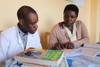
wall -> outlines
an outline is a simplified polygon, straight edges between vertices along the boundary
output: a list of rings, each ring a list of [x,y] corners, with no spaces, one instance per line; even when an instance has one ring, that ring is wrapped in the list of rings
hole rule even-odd
[[[90,39],[91,43],[94,43],[95,41],[96,35],[95,37],[96,33],[96,21],[97,15],[96,17],[97,13],[96,10],[97,12],[97,0],[93,1],[93,0],[91,2],[91,8],[90,21],[90,31],[91,35],[90,33]]]
[[[97,12],[96,16],[97,14],[96,23],[97,21],[96,26],[96,42],[100,42],[100,0],[97,0]]]
[[[98,42],[100,39],[99,40],[100,36],[100,0],[91,0],[91,8],[90,21],[90,34],[91,32],[90,37],[90,42],[93,43]]]
[[[38,30],[40,34],[41,40],[42,45],[43,43],[43,48],[47,48],[45,37],[46,32],[49,31],[50,31],[50,30],[54,25],[55,24],[61,21],[63,21],[63,10],[65,6],[66,5],[70,3],[71,3],[73,2],[69,2],[65,0],[1,0],[0,3],[0,30],[4,30],[12,26],[17,24],[18,20],[17,19],[16,13],[19,7],[23,5],[28,5],[34,8],[37,12],[39,16],[39,20],[38,24],[39,26]],[[91,9],[90,7],[91,5],[91,0],[85,0],[85,6],[83,7],[79,7],[80,10],[78,19],[82,20],[85,24],[89,32],[90,35],[90,15],[91,11],[90,13]]]

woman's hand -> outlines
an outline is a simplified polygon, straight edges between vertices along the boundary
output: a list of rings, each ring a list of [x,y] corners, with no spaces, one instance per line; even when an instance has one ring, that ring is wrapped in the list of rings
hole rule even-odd
[[[61,50],[64,49],[64,45],[62,43],[58,42],[56,43],[55,43],[53,47],[51,49],[57,50]]]
[[[64,44],[64,47],[67,49],[73,49],[74,48],[74,44],[70,42],[68,42]]]
[[[66,49],[70,49],[74,48],[74,44],[70,42],[65,43],[63,44],[59,42],[55,43],[55,45],[50,49],[59,50]]]

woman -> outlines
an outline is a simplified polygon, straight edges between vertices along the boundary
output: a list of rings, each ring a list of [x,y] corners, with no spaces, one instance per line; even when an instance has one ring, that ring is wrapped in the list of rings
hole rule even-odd
[[[81,46],[86,43],[89,43],[89,37],[88,32],[83,22],[79,20],[76,20],[78,16],[79,10],[77,6],[73,4],[70,4],[66,6],[63,13],[64,15],[64,21],[57,24],[53,27],[50,33],[49,46],[51,49],[58,49],[56,50],[65,49],[70,49],[75,47],[73,46]]]

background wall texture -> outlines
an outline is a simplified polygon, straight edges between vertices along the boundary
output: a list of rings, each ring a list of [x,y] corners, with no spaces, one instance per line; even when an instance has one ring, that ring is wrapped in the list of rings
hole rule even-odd
[[[17,24],[18,21],[17,16],[16,14],[18,9],[23,5],[28,5],[34,8],[37,12],[39,16],[39,20],[38,24],[39,26],[38,30],[41,38],[41,42],[43,46],[43,48],[47,48],[47,44],[46,40],[47,38],[45,37],[49,34],[46,32],[49,32],[53,26],[59,22],[63,21],[63,11],[66,5],[74,2],[69,2],[65,0],[1,0],[0,3],[0,30],[4,30],[12,26]],[[85,6],[83,7],[79,7],[79,15],[78,19],[83,21],[87,28],[90,36],[91,41],[90,39],[91,44],[92,43],[94,43],[98,40],[98,36],[95,35],[99,35],[95,32],[98,32],[99,29],[97,29],[96,25],[98,25],[100,21],[100,20],[98,20],[100,17],[97,13],[99,13],[98,11],[100,10],[99,6],[100,2],[99,0],[85,0]],[[99,17],[98,19],[96,18]]]

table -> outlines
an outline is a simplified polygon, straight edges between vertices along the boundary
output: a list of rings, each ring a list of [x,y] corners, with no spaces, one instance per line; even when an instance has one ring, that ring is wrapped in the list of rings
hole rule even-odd
[[[80,55],[81,56],[68,57],[65,59],[68,61],[69,67],[100,67],[100,54],[97,54],[99,55],[94,58],[84,56]],[[17,67],[19,66],[14,66]]]
[[[69,67],[100,67],[100,54],[99,54],[95,57],[94,58],[81,55],[74,56],[70,57],[65,57],[65,58],[68,62]],[[19,67],[17,66],[12,66],[15,67]]]

